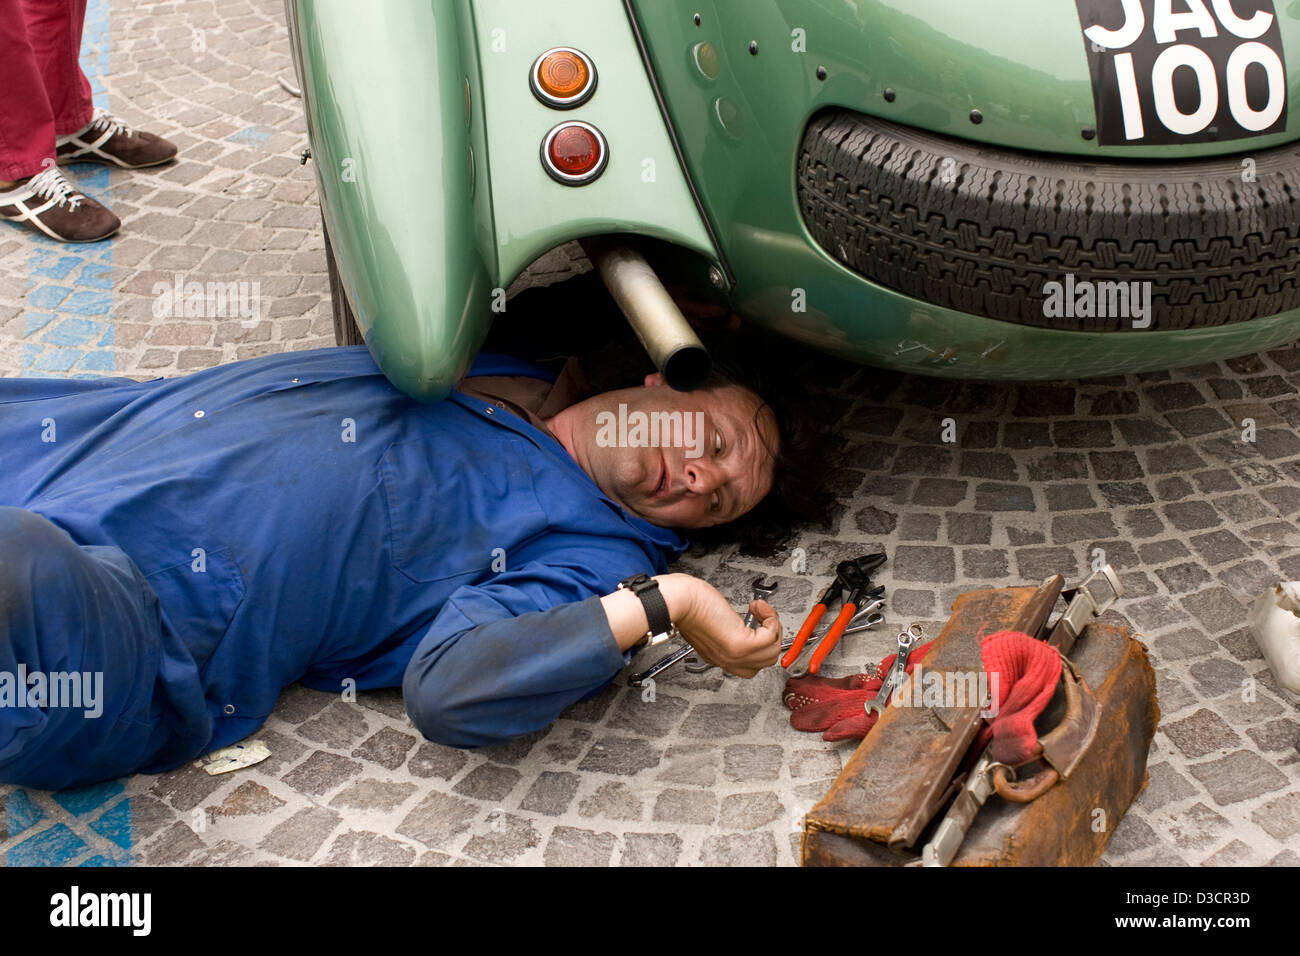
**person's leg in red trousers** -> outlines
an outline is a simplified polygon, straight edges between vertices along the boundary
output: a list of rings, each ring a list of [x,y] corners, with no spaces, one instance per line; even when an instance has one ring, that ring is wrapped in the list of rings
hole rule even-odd
[[[136,131],[103,110],[94,110],[90,84],[79,66],[80,50],[87,0],[0,0],[0,219],[66,242],[94,242],[108,237],[122,225],[108,208],[80,192],[57,166],[85,161],[135,170],[168,162],[177,155],[175,145],[151,133]]]
[[[85,13],[85,0],[0,0],[0,188],[43,171],[55,162],[55,137],[76,132],[92,121],[93,109],[90,85],[80,67],[79,56]]]

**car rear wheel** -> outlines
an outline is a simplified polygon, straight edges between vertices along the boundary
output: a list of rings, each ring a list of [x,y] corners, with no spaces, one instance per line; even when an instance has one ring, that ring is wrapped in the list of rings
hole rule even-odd
[[[334,329],[336,345],[345,346],[365,344],[343,287],[339,271],[333,254],[328,232],[322,217],[322,225],[333,316]]]
[[[1026,325],[1075,330],[1183,329],[1223,325],[1300,309],[1300,144],[1208,160],[1083,163],[1059,156],[1017,152],[934,135],[838,109],[817,115],[806,129],[797,167],[797,197],[808,231],[827,253],[869,280],[912,297],[960,311]],[[1150,282],[1150,324],[1133,324],[1131,316],[1062,314],[1047,305],[1046,283],[1057,282],[1072,290],[1081,279],[1099,283]]]

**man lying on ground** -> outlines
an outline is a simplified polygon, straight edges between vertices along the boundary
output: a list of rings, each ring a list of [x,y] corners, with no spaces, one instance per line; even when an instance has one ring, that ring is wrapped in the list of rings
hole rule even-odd
[[[401,686],[414,724],[430,739],[458,747],[493,744],[549,725],[566,707],[606,686],[648,636],[670,621],[707,661],[745,678],[776,662],[781,629],[772,607],[755,601],[760,627],[749,631],[716,588],[690,575],[664,573],[687,544],[675,531],[730,523],[782,488],[791,448],[773,409],[748,388],[719,374],[694,393],[675,392],[655,373],[635,385],[580,398],[581,373],[572,360],[554,381],[540,365],[484,353],[456,392],[437,404],[416,403],[389,384],[363,346],[270,355],[164,381],[0,379],[0,782],[52,789],[88,784],[138,771],[161,772],[253,733],[265,722],[282,690],[295,681],[330,692]],[[624,422],[680,413],[680,444],[667,446]],[[654,599],[618,585],[636,574],[653,574],[667,617]]]

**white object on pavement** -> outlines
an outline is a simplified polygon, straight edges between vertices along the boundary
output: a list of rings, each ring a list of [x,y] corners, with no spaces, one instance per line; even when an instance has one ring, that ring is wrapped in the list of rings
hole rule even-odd
[[[1273,590],[1260,596],[1251,609],[1249,622],[1257,642],[1271,670],[1281,686],[1289,693],[1294,701],[1300,704],[1300,581],[1280,582]]]
[[[269,748],[262,740],[258,739],[224,748],[207,755],[208,763],[203,764],[203,769],[210,775],[218,775],[259,763],[270,756]]]

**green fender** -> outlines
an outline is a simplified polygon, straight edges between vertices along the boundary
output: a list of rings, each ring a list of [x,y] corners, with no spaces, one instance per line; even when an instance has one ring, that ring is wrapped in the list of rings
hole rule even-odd
[[[467,370],[487,332],[496,249],[487,197],[475,198],[466,84],[477,75],[473,42],[463,42],[471,27],[462,5],[452,0],[390,0],[361,7],[351,0],[287,0],[290,28],[297,33],[295,48],[324,219],[347,296],[370,351],[389,379],[404,392],[428,402],[442,399]]]

